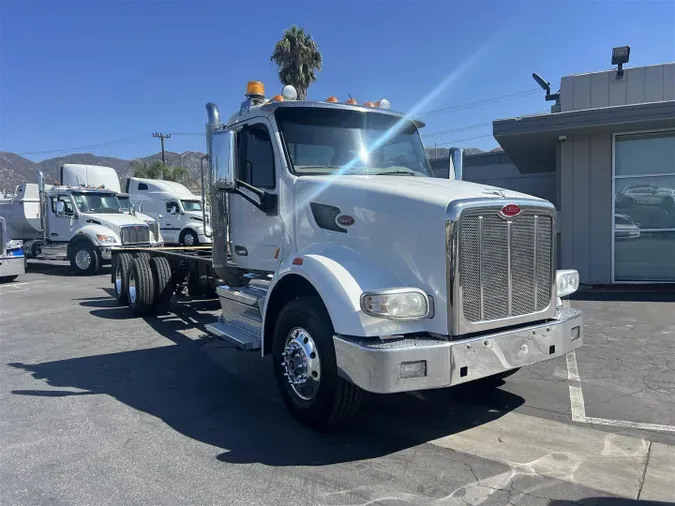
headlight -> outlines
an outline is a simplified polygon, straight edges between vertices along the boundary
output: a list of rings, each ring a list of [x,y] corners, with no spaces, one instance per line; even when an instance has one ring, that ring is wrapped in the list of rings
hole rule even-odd
[[[117,242],[117,239],[113,236],[112,236],[97,234],[96,237],[99,242],[106,244],[113,244]]]
[[[577,291],[579,287],[579,276],[577,270],[558,270],[556,273],[556,285],[558,297],[563,297],[571,294]]]
[[[363,312],[371,316],[383,318],[402,320],[421,319],[432,315],[432,299],[423,292],[419,290],[403,288],[405,289],[396,289],[384,290],[380,292],[368,292],[361,295],[361,308]]]
[[[11,240],[7,242],[6,243],[6,249],[14,249],[21,248],[23,245],[23,241],[19,240]]]

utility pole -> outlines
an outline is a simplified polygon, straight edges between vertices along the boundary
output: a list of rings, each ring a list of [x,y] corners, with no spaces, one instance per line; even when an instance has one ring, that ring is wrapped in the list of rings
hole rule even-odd
[[[161,144],[161,151],[162,163],[164,167],[165,165],[165,156],[164,139],[167,138],[165,139],[171,138],[171,134],[170,133],[166,134],[156,132],[152,134],[154,138],[160,138]]]

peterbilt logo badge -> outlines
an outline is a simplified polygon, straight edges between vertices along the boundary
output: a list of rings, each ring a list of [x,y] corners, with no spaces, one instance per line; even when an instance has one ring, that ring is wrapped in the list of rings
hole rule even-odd
[[[507,218],[514,218],[521,213],[521,207],[516,204],[508,204],[503,206],[499,213],[502,217]]]
[[[350,226],[354,224],[355,220],[352,216],[348,215],[341,215],[337,218],[337,222],[339,225],[346,226]]]

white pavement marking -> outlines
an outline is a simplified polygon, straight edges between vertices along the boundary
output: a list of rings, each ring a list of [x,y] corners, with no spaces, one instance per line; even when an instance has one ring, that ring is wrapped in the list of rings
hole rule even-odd
[[[568,374],[570,402],[571,406],[572,420],[576,422],[615,427],[633,429],[667,432],[675,432],[675,426],[671,425],[637,422],[621,420],[615,420],[586,416],[585,405],[576,356],[576,353],[573,351],[566,355]]]

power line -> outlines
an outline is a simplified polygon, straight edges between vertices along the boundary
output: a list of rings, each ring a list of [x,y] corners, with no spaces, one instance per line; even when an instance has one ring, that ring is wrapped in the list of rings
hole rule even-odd
[[[469,109],[486,105],[489,105],[503,101],[516,99],[518,98],[522,98],[533,95],[539,91],[539,88],[531,88],[531,89],[518,92],[467,103],[427,111],[417,114],[417,116],[427,116],[447,112]]]
[[[120,145],[138,142],[149,139],[149,135],[145,135],[131,138],[122,139],[94,144],[87,145],[69,148],[64,148],[49,150],[36,151],[16,153],[20,155],[32,155],[53,154],[69,152],[90,149],[98,149]]]
[[[420,137],[430,137],[448,134],[449,133],[460,132],[492,125],[492,122],[485,122],[487,123],[482,123],[471,125],[464,126],[451,129],[445,130],[429,133],[421,134]]]
[[[493,137],[493,135],[491,134],[487,134],[485,135],[477,136],[466,138],[461,139],[457,139],[437,144],[440,146],[449,145],[450,145],[459,143],[467,141],[485,138],[489,137]]]

